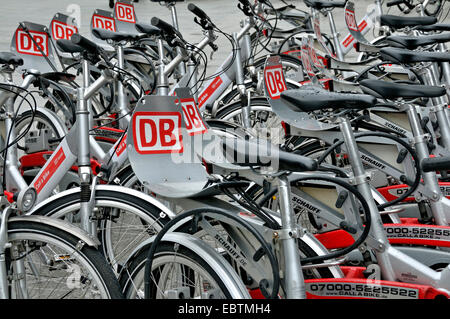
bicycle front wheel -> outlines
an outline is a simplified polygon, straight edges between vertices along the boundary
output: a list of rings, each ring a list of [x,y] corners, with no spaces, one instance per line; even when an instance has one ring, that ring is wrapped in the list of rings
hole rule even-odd
[[[158,245],[153,261],[151,273],[150,288],[151,292],[150,299],[231,299],[232,295],[228,290],[227,286],[216,271],[192,250],[182,245],[167,242],[163,242]],[[140,299],[144,298],[144,269],[150,246],[148,245],[137,254],[127,266],[120,280],[120,284],[127,299]]]
[[[119,272],[122,264],[139,244],[159,232],[163,225],[169,221],[170,217],[166,214],[158,207],[141,198],[129,193],[112,189],[96,189],[94,210],[97,220],[97,232],[101,245],[100,249],[103,253],[114,270]],[[36,209],[33,213],[35,215],[42,215],[54,218],[64,219],[75,224],[79,222],[80,199],[80,195],[78,191],[59,197]]]
[[[9,284],[11,298],[20,299],[24,298],[30,299],[123,299],[118,282],[112,270],[100,252],[95,248],[82,243],[80,239],[69,233],[50,225],[27,221],[25,217],[18,220],[8,221],[8,237],[11,247],[7,251],[6,258],[7,268],[12,275]]]

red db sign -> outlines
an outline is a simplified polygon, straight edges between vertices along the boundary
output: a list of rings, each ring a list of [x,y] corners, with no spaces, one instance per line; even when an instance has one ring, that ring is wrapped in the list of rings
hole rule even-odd
[[[183,148],[181,130],[181,115],[176,112],[136,112],[133,118],[133,133],[135,148],[139,154],[153,154],[176,153],[183,153]]]
[[[76,33],[78,33],[78,31],[77,27],[65,24],[65,23],[55,20],[53,20],[51,25],[53,38],[56,40],[63,39],[70,40],[71,36]]]
[[[353,11],[346,9],[345,12],[345,17],[348,28],[353,31],[358,31],[358,28],[355,17],[355,13]]]
[[[282,92],[286,90],[287,88],[284,78],[283,72],[282,65],[277,65],[275,66],[267,66],[264,71],[265,83],[268,93],[271,99],[279,99]]]
[[[134,8],[132,5],[125,4],[123,3],[117,2],[115,8],[116,18],[121,21],[131,23],[136,23]]]
[[[115,20],[113,18],[97,15],[93,15],[92,20],[93,29],[94,28],[103,29],[115,32],[116,30],[115,24]]]
[[[181,104],[187,131],[190,136],[198,134],[202,134],[208,131],[203,121],[198,108],[196,106],[195,99],[184,99],[180,100]]]
[[[30,35],[22,29],[18,29],[16,33],[16,48],[17,52],[24,54],[30,55],[41,56],[48,56],[48,35],[43,32],[33,31],[29,31]]]

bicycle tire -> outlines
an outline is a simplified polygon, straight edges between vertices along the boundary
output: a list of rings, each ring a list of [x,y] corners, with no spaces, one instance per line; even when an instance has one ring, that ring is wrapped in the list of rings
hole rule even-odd
[[[79,286],[90,283],[84,279],[96,279],[96,286],[103,291],[103,297],[107,299],[123,299],[119,284],[112,270],[100,252],[94,247],[83,245],[80,249],[80,239],[69,233],[47,224],[32,222],[24,220],[8,221],[8,239],[13,245],[17,242],[29,245],[37,242],[45,245],[38,249],[30,251],[19,257],[24,259],[28,258],[28,264],[32,263],[31,258],[31,254],[36,251],[39,255],[43,253],[43,247],[53,246],[51,250],[52,254],[56,248],[63,249],[69,254],[70,258],[64,255],[63,268],[68,266],[68,261],[75,260],[82,264],[89,269],[89,277],[84,278],[80,273],[79,280],[80,278]],[[50,265],[53,269],[46,274],[47,278],[52,272],[57,276],[58,268],[58,261],[54,255],[55,260],[54,264]],[[31,285],[34,272],[30,271],[30,273],[24,272],[31,277],[26,280],[27,285]],[[70,289],[74,289],[74,286],[67,282],[68,287],[64,297],[70,296]],[[43,299],[42,289],[38,287],[39,294],[35,297]],[[54,289],[58,288],[61,289],[63,285],[57,285]],[[10,255],[9,262],[12,266],[12,259]],[[59,283],[60,278],[57,277]]]
[[[173,259],[177,257],[180,257],[193,263],[204,270],[213,280],[220,289],[222,293],[222,298],[231,299],[231,295],[225,284],[215,270],[210,267],[205,261],[189,248],[180,245],[175,248],[176,244],[165,242],[161,242],[156,249],[156,253],[152,264],[157,266],[152,269],[153,273],[160,263],[159,258],[170,256],[168,259]],[[120,284],[123,292],[127,299],[133,299],[137,296],[143,297],[143,275],[145,267],[145,262],[148,256],[149,245],[147,245],[144,250],[143,248],[136,257],[132,259],[126,268],[126,276],[122,276],[120,279]],[[160,295],[157,294],[157,289],[152,289],[153,294],[150,299],[159,299]],[[154,275],[152,282],[153,286],[157,280]],[[193,287],[190,287],[190,292],[193,292]],[[205,284],[206,283],[202,282],[202,289]],[[207,299],[213,299],[210,295]]]
[[[101,243],[99,249],[117,272],[120,271],[121,261],[126,260],[128,256],[139,244],[152,235],[160,230],[171,218],[163,212],[159,208],[145,200],[131,194],[112,190],[98,190],[97,188],[95,195],[96,200],[95,209],[104,213],[98,224],[98,238]],[[67,218],[72,219],[71,215],[77,212],[80,206],[80,192],[72,192],[47,203],[33,211],[33,215],[41,215],[56,218]],[[126,238],[130,242],[125,242]],[[119,252],[118,249],[124,249]],[[137,226],[141,227],[139,230]]]

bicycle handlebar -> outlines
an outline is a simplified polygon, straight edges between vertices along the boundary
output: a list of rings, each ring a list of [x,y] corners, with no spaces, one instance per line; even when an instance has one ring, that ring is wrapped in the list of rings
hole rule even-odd
[[[243,5],[249,7],[251,6],[250,2],[247,0],[237,0]]]
[[[396,5],[405,4],[408,8],[413,9],[414,7],[414,6],[410,4],[408,0],[395,0],[391,1],[386,4],[388,6],[386,7],[391,7]]]
[[[180,34],[173,26],[166,22],[156,17],[153,17],[151,20],[151,24],[156,27],[160,29],[161,31],[167,35],[176,36],[181,38],[181,36]]]
[[[189,12],[190,11],[198,17],[203,20],[207,20],[209,21],[211,20],[207,14],[201,9],[199,7],[192,3],[189,3],[188,8]]]
[[[87,52],[98,55],[101,53],[100,49],[96,43],[84,37],[78,33],[76,33],[71,36],[71,42],[81,47],[87,51]]]
[[[432,158],[429,158],[422,160],[421,165],[423,172],[442,171],[450,170],[450,157],[436,157]]]

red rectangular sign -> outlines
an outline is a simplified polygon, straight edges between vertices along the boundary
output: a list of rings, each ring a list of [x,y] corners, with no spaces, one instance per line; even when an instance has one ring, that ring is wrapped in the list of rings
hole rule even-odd
[[[115,20],[112,18],[104,16],[97,15],[93,15],[92,20],[93,29],[94,28],[103,29],[115,32],[116,31]]]
[[[16,49],[19,53],[23,54],[39,56],[48,56],[49,49],[48,44],[48,34],[43,32],[33,31],[29,31],[29,34],[22,29],[17,29],[16,34]]]
[[[282,92],[286,90],[287,88],[284,77],[283,73],[282,64],[278,65],[272,66],[267,66],[264,70],[265,86],[266,84],[267,91],[271,99],[279,99]]]
[[[53,19],[51,25],[53,38],[56,40],[62,39],[69,40],[73,34],[78,33],[78,30],[76,26],[69,25],[62,22]]]
[[[205,133],[207,130],[206,126],[203,121],[202,117],[196,104],[194,98],[188,99],[181,99],[180,102],[181,104],[187,131],[190,136]]]
[[[153,154],[176,153],[182,153],[183,151],[182,135],[181,130],[181,115],[177,112],[136,112],[133,117],[132,123],[134,146],[136,151],[140,154]]]
[[[115,7],[115,11],[116,19],[120,21],[131,23],[136,23],[134,7],[131,5],[119,2],[117,2]]]

